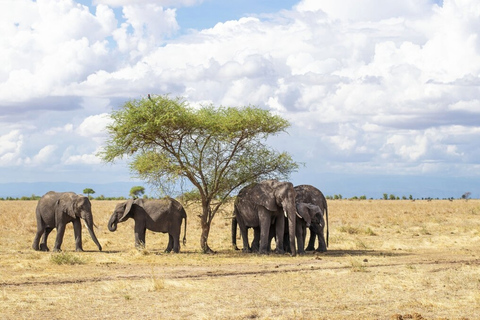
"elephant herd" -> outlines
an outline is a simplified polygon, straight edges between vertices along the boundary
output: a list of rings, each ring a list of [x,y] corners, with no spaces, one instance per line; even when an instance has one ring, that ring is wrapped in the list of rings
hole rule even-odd
[[[49,251],[47,244],[47,238],[52,229],[57,227],[57,235],[53,251],[60,251],[66,224],[72,222],[74,226],[74,232],[76,251],[83,251],[81,237],[81,219],[83,219],[91,237],[100,251],[103,250],[93,231],[93,220],[90,201],[87,197],[70,192],[60,193],[50,191],[39,200],[36,208],[37,230],[32,246],[34,250]],[[180,237],[182,221],[185,220],[183,244],[186,240],[187,215],[180,202],[170,198],[166,198],[158,200],[133,199],[117,204],[114,211],[109,220],[108,225],[109,231],[115,232],[118,222],[124,222],[130,218],[134,219],[135,247],[144,247],[146,229],[169,234],[169,243],[165,251],[169,252],[173,249],[177,254],[180,249]]]
[[[322,192],[310,185],[302,185],[294,187],[292,183],[273,180],[267,180],[244,187],[238,194],[234,204],[234,216],[232,220],[232,244],[236,250],[236,233],[238,224],[243,241],[243,252],[258,252],[262,254],[269,253],[271,240],[275,238],[276,247],[275,252],[279,253],[290,252],[292,256],[314,250],[315,241],[318,237],[318,251],[323,252],[327,250],[328,242],[328,212],[326,200]],[[134,218],[135,247],[140,248],[145,246],[145,234],[147,229],[156,232],[168,233],[169,239],[166,252],[174,251],[178,253],[180,249],[181,222],[185,219],[183,245],[186,240],[187,216],[183,206],[176,200],[168,197],[158,200],[133,199],[117,204],[108,222],[108,229],[113,233],[117,228],[117,224]],[[83,251],[81,235],[81,219],[83,219],[91,237],[101,252],[102,248],[95,235],[91,204],[87,197],[70,192],[59,193],[50,191],[39,200],[36,208],[37,230],[32,246],[34,250],[48,251],[47,240],[49,234],[55,227],[58,231],[53,251],[60,251],[67,222],[73,222],[76,251]],[[248,240],[248,228],[253,228],[254,236],[251,245]],[[310,228],[310,240],[305,250],[306,228]],[[326,226],[326,242],[323,234]]]

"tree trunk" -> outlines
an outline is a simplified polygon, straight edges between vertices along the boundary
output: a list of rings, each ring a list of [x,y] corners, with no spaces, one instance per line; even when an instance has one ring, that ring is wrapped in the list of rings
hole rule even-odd
[[[200,241],[200,245],[204,253],[215,253],[208,245],[208,237],[210,229],[212,219],[210,219],[210,206],[204,204],[203,207],[203,212],[201,218],[201,223],[202,231]]]

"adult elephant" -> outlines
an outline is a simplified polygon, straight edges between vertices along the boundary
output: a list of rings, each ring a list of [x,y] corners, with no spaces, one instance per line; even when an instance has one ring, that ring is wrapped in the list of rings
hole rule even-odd
[[[234,205],[234,214],[239,226],[243,241],[244,252],[249,250],[248,235],[247,228],[259,228],[260,234],[259,253],[264,254],[268,253],[270,225],[275,224],[276,242],[276,249],[278,253],[283,253],[283,237],[285,224],[284,215],[287,217],[289,225],[290,245],[291,255],[296,256],[295,238],[296,218],[297,214],[295,204],[295,191],[291,182],[283,182],[275,180],[266,180],[251,185],[244,188],[239,192]]]
[[[318,206],[324,215],[324,223],[320,225],[320,230],[316,230],[310,227],[310,237],[308,245],[305,251],[314,251],[323,252],[327,251],[329,235],[328,218],[328,209],[326,200],[322,192],[313,186],[311,185],[299,185],[294,188],[296,192],[296,203],[309,203]],[[318,238],[318,247],[315,251],[314,247],[316,238]],[[324,236],[325,228],[326,226],[326,242]]]
[[[32,246],[34,250],[49,251],[47,244],[47,239],[50,232],[55,228],[57,229],[56,242],[55,240],[54,251],[61,251],[61,247],[67,223],[73,222],[76,251],[83,251],[82,244],[82,228],[80,219],[83,219],[91,237],[101,252],[102,248],[95,235],[93,228],[94,224],[90,201],[87,197],[70,192],[65,192],[61,193],[50,191],[43,196],[39,201],[36,208],[37,231]],[[39,243],[43,234],[43,238],[41,244]]]
[[[308,203],[297,203],[296,206],[297,212],[295,234],[296,232],[297,250],[298,254],[304,254],[305,250],[304,246],[306,235],[306,229],[310,228],[315,234],[319,234],[321,230],[323,230],[324,223],[322,210],[318,206]],[[254,237],[251,244],[248,249],[253,252],[259,252],[260,230],[259,226],[254,228]],[[233,217],[232,222],[232,245],[235,250],[239,250],[236,243],[237,222],[236,217]],[[283,250],[290,253],[289,241],[289,235],[288,228],[285,228],[283,243]],[[267,248],[270,252],[270,244],[272,239],[276,237],[275,230],[275,225],[271,224],[269,232],[269,238]],[[285,225],[288,226],[288,219],[285,217]]]
[[[183,243],[185,246],[186,240],[187,216],[183,207],[177,200],[170,198],[165,198],[160,200],[153,200],[133,199],[117,204],[115,209],[108,223],[108,229],[113,233],[117,228],[117,224],[125,221],[131,218],[135,221],[134,229],[135,237],[135,247],[140,248],[145,247],[145,235],[147,229],[156,232],[169,233],[169,241],[165,251],[178,253],[180,249],[180,237],[182,221],[185,219]]]

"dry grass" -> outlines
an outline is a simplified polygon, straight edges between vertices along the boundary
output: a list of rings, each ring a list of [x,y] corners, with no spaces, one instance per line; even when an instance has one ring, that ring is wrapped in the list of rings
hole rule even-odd
[[[107,222],[116,202],[93,201],[94,219],[99,228],[95,231],[105,251],[99,253],[84,227],[84,253],[74,253],[73,228],[67,227],[63,245],[64,254],[36,252],[30,248],[36,229],[34,213],[36,201],[0,201],[0,319],[48,318],[157,319],[436,319],[480,319],[480,201],[351,201],[329,201],[331,234],[329,253],[295,257],[272,255],[268,256],[248,255],[230,250],[230,208],[215,218],[209,240],[210,246],[219,252],[214,255],[201,254],[199,248],[199,207],[187,206],[188,219],[187,246],[182,248],[180,254],[163,254],[168,239],[166,235],[148,232],[145,250],[134,250],[133,220],[120,224],[115,234],[108,231]],[[50,235],[49,246],[53,246],[55,231]]]

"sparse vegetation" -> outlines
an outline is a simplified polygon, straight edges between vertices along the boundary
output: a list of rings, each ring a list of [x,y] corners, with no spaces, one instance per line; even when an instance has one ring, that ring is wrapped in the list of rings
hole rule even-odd
[[[215,221],[209,242],[219,251],[214,255],[204,255],[196,245],[183,246],[180,254],[164,254],[168,241],[168,235],[149,232],[145,249],[135,250],[132,235],[132,225],[127,222],[111,234],[105,226],[117,201],[92,201],[95,222],[98,226],[97,235],[104,249],[100,253],[83,227],[83,245],[85,252],[74,252],[73,228],[70,224],[65,231],[63,253],[37,252],[30,248],[36,228],[35,213],[36,201],[0,201],[0,319],[13,319],[51,317],[55,308],[55,318],[176,319],[245,319],[394,319],[405,319],[414,315],[419,319],[480,319],[478,308],[480,302],[478,268],[480,253],[480,200],[450,200],[385,201],[329,201],[330,243],[329,252],[295,257],[274,255],[262,256],[232,251],[230,244],[231,202]],[[203,209],[192,201],[186,209],[189,219],[187,237],[200,238],[201,230],[197,216]],[[52,231],[49,247],[53,246],[56,231]],[[320,292],[317,296],[300,292]]]
[[[55,253],[51,255],[50,260],[53,263],[59,265],[78,265],[85,264],[86,262],[84,258],[74,254],[67,252],[63,252],[59,253]]]

